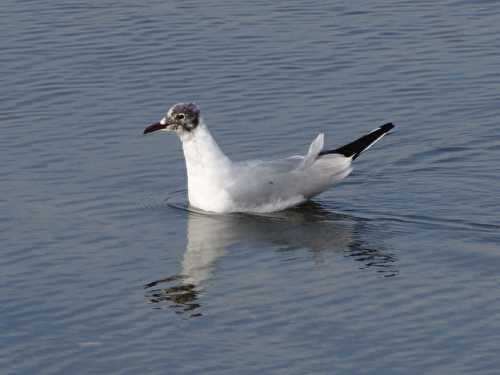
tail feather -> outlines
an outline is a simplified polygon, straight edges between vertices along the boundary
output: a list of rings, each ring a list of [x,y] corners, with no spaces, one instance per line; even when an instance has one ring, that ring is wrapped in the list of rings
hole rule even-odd
[[[357,158],[362,152],[370,147],[374,144],[385,135],[385,134],[395,127],[392,123],[387,123],[376,129],[364,136],[354,141],[339,148],[331,150],[323,151],[319,153],[318,157],[328,154],[340,154],[346,157],[352,157],[353,160]]]
[[[312,165],[317,159],[320,153],[323,148],[324,142],[324,134],[320,133],[311,144],[309,148],[308,152],[300,166],[300,169],[306,169]]]

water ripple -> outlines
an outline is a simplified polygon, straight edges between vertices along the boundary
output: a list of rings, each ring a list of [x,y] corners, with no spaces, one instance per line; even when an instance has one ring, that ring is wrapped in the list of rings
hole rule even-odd
[[[449,0],[438,2],[385,1],[335,4],[313,1],[231,3],[218,1],[172,3],[162,1],[46,2],[4,0],[0,5],[4,17],[0,26],[0,71],[2,79],[0,94],[0,176],[1,274],[0,313],[0,366],[5,373],[26,374],[106,373],[245,374],[268,373],[305,374],[391,374],[410,373],[497,374],[499,366],[499,232],[498,201],[499,151],[498,64],[500,42],[498,2]],[[325,132],[328,147],[339,146],[384,122],[393,121],[398,129],[356,162],[352,176],[310,204],[273,215],[206,215],[188,208],[183,193],[169,194],[187,186],[180,143],[173,136],[141,137],[142,128],[161,117],[168,104],[196,100],[223,149],[234,159],[283,157],[305,150],[318,132]]]

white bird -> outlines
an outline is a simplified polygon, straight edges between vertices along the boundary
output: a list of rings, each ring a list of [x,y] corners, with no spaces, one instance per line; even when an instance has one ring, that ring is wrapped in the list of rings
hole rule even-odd
[[[264,213],[282,210],[302,203],[326,190],[333,184],[345,178],[352,171],[351,164],[364,150],[369,148],[394,127],[393,123],[387,123],[364,136],[346,145],[336,149],[323,151],[324,136],[321,132],[311,144],[306,155],[302,156],[297,155],[282,159],[269,161],[257,160],[238,162],[231,161],[218,146],[200,115],[199,107],[192,103],[180,103],[171,107],[161,121],[145,128],[144,134],[160,130],[176,132],[181,140],[186,164],[188,187],[188,199],[191,206],[206,211],[217,213],[244,212]]]

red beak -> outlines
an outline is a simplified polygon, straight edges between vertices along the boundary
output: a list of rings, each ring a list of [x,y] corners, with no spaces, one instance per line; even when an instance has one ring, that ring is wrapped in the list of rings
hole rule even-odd
[[[164,129],[169,125],[167,124],[164,125],[159,122],[157,123],[155,123],[145,128],[143,134],[145,134],[160,130]]]

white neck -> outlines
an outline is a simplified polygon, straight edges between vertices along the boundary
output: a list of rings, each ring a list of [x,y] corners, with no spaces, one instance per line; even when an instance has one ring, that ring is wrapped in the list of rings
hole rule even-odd
[[[230,172],[231,161],[221,150],[207,128],[201,120],[200,123],[192,132],[180,134],[185,158],[188,182],[188,194],[190,203],[194,206],[206,210],[215,211],[218,207],[211,207],[210,202],[215,202],[217,197],[221,198],[221,194],[224,194],[223,187],[226,174]]]

